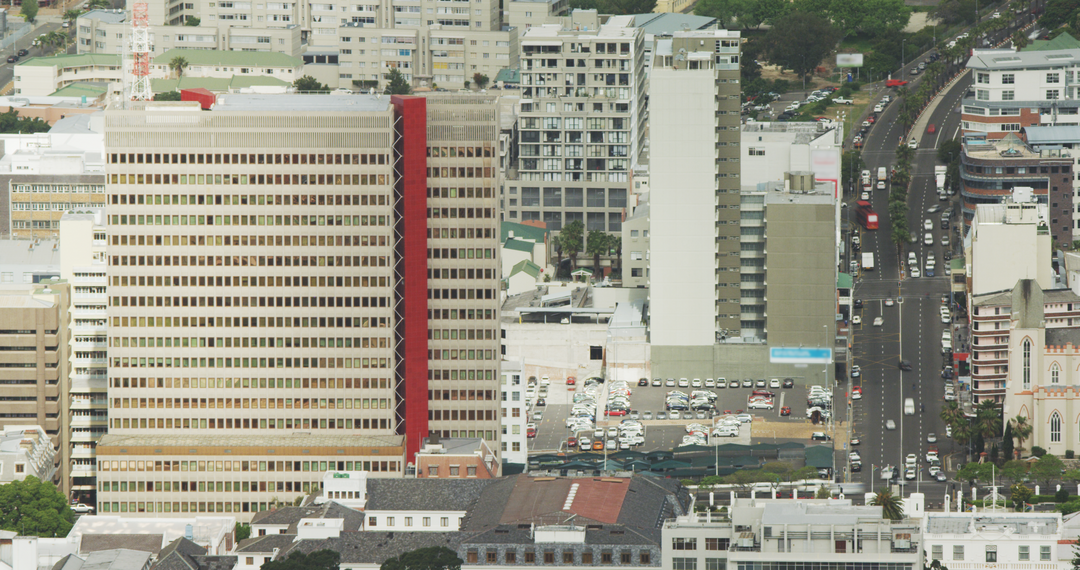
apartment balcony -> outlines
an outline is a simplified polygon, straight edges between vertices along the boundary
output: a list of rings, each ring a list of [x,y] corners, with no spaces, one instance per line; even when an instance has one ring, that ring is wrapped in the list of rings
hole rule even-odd
[[[85,358],[73,357],[71,361],[73,366],[90,366],[99,365],[103,366],[107,365],[107,358]]]
[[[106,427],[108,424],[108,418],[107,414],[73,414],[70,421],[72,427],[90,427],[97,426]]]
[[[96,466],[88,465],[78,465],[72,465],[70,475],[73,477],[92,477],[96,476]]]
[[[108,403],[108,399],[104,397],[99,398],[71,397],[71,409],[76,410],[107,409]]]
[[[71,452],[71,457],[74,459],[87,459],[95,457],[96,454],[94,445],[77,444],[72,447]]]
[[[104,428],[95,431],[79,430],[73,430],[71,434],[71,439],[72,443],[96,442],[106,433]]]

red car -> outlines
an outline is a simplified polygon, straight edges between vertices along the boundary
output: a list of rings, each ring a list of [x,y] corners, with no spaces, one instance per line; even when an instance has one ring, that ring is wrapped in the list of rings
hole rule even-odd
[[[862,394],[862,391],[861,386],[854,386],[852,390],[853,393],[857,393]]]
[[[936,129],[936,128],[934,124],[928,124],[927,131],[925,132],[930,133],[935,133]]]
[[[627,410],[623,409],[616,409],[612,410],[606,410],[604,415],[611,416],[623,416],[627,414]]]
[[[791,408],[786,406],[780,408],[780,416],[790,416],[791,414]]]
[[[567,447],[570,448],[574,448],[576,447],[578,442],[576,437],[574,436],[570,436],[567,440]]]
[[[571,376],[566,379],[566,385],[576,385],[576,378]]]
[[[871,124],[874,124],[876,121],[875,117],[872,115],[867,118],[867,122]]]
[[[529,438],[533,438],[537,436],[537,429],[533,427],[528,427],[527,430],[527,437]]]
[[[906,81],[897,80],[893,79],[888,79],[890,80],[886,80],[885,87],[899,87],[904,85],[908,82]]]

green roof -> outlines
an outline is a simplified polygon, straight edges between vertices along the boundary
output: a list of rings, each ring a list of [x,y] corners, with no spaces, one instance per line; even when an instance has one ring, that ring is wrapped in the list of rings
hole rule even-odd
[[[954,258],[950,260],[950,270],[955,272],[965,270],[965,258]]]
[[[301,59],[277,52],[261,51],[239,51],[184,49],[172,49],[154,58],[153,63],[157,65],[168,65],[176,57],[183,57],[191,66],[216,65],[235,67],[263,68],[270,67],[300,67],[304,64]]]
[[[19,63],[18,66],[39,66],[64,68],[69,67],[85,67],[97,65],[108,66],[118,66],[122,65],[121,56],[113,54],[67,54],[48,57],[34,57]]]
[[[86,82],[77,82],[68,85],[54,92],[49,96],[66,97],[80,97],[84,96],[92,99],[98,97],[107,92],[108,88],[104,85]]]
[[[541,272],[541,268],[539,266],[528,260],[523,260],[514,265],[509,275],[512,277],[517,274],[523,272],[534,278],[538,277]]]
[[[512,222],[505,222],[501,222],[500,233],[500,243],[506,242],[511,231],[514,233],[514,237],[539,243],[543,243],[548,232],[546,229],[540,228],[534,226]]]
[[[535,245],[535,242],[520,240],[522,239],[512,238],[506,240],[502,247],[508,249],[531,253]]]
[[[833,449],[829,447],[820,446],[810,446],[805,449],[805,465],[816,468],[833,468]]]
[[[520,83],[520,71],[516,69],[504,68],[498,72],[495,78],[495,83],[501,81],[505,83],[516,84]]]
[[[288,87],[292,83],[268,76],[243,76],[235,75],[230,78],[213,78],[183,77],[179,79],[151,79],[151,86],[154,93],[170,92],[181,89],[204,88],[213,92],[224,93],[254,86],[273,86]]]
[[[837,289],[849,289],[853,287],[853,279],[851,275],[847,273],[839,273],[837,280]]]
[[[1080,40],[1077,40],[1067,33],[1063,33],[1050,40],[1032,40],[1029,45],[1019,51],[1043,51],[1056,50],[1075,49],[1080,48]]]

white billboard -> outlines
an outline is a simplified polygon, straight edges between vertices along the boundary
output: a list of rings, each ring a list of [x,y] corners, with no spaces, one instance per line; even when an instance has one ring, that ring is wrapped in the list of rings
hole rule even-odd
[[[863,67],[863,54],[859,53],[852,54],[837,54],[837,67]]]

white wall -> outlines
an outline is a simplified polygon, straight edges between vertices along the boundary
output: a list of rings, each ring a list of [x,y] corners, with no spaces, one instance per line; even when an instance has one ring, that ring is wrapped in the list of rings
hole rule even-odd
[[[715,203],[715,82],[713,70],[674,70],[655,65],[650,78],[651,179],[650,248],[651,341],[654,345],[711,346],[715,341],[716,318]]]
[[[377,532],[391,530],[414,532],[444,532],[459,531],[461,520],[465,515],[465,511],[382,511],[366,510],[367,521],[364,530]],[[430,519],[430,526],[425,527],[423,524],[425,517]],[[411,526],[406,524],[406,518],[411,518]],[[373,517],[376,521],[374,526],[370,523]],[[446,518],[446,526],[443,526],[442,518]]]
[[[503,460],[512,463],[523,464],[527,462],[527,456],[528,452],[525,427],[528,422],[528,408],[525,400],[526,380],[522,373],[522,366],[520,362],[504,360],[501,367],[502,383],[500,387],[502,393],[501,404],[502,413],[501,424],[504,430],[500,439],[502,447],[501,456]]]

